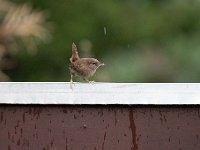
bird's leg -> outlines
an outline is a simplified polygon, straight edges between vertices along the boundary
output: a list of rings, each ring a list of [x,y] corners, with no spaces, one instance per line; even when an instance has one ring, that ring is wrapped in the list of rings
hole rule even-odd
[[[73,89],[73,84],[75,87],[75,83],[73,81],[73,75],[71,73],[70,84],[70,88]]]

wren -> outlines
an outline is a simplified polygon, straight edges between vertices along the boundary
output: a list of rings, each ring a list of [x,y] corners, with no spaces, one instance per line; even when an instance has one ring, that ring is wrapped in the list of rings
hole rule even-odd
[[[76,76],[88,82],[95,82],[93,81],[89,81],[88,78],[94,75],[96,71],[100,66],[104,66],[105,64],[101,62],[94,58],[80,58],[78,52],[77,48],[74,42],[72,45],[72,55],[70,59],[69,69],[70,71],[71,77],[70,81],[71,85],[73,82],[73,77]]]

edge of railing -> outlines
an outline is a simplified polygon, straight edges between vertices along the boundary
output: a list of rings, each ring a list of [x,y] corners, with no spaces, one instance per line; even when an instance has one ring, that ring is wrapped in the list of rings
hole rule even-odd
[[[150,104],[157,105],[196,104],[200,104],[200,83],[99,83],[101,82],[93,83],[75,83],[71,89],[69,82],[0,82],[0,104],[120,104],[131,105]]]

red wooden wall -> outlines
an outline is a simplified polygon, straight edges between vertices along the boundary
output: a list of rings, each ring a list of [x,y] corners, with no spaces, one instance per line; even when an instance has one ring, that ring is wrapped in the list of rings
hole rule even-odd
[[[63,106],[57,105],[0,105],[0,150],[200,150],[200,106],[141,106],[109,105],[105,106],[83,105],[74,106],[64,105]]]

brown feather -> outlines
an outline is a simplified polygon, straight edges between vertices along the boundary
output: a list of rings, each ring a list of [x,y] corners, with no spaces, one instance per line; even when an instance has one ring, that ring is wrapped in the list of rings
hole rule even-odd
[[[76,45],[73,42],[72,47],[72,55],[70,59],[70,63],[69,66],[70,72],[72,76],[71,77],[71,82],[73,76],[77,76],[81,78],[86,80],[88,78],[94,75],[96,71],[97,68],[104,65],[104,64],[99,62],[97,59],[93,58],[81,58],[79,57]]]
[[[77,49],[76,45],[75,44],[74,42],[72,45],[72,55],[70,59],[70,62],[74,62],[79,59],[80,59]]]

